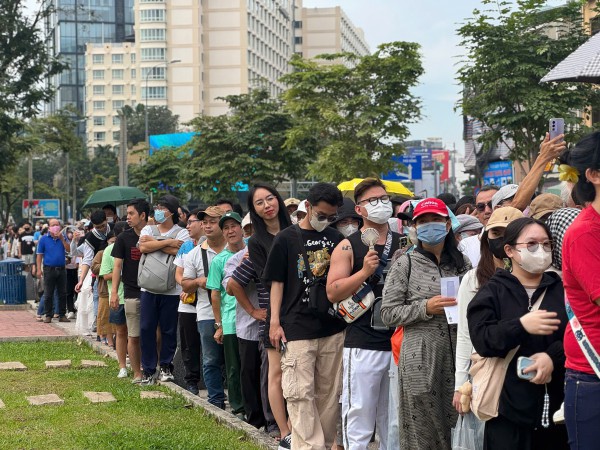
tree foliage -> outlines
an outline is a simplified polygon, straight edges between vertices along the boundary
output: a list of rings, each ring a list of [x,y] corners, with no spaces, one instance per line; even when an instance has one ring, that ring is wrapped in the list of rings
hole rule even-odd
[[[190,162],[187,166],[185,181],[188,191],[208,202],[230,194],[240,183],[251,184],[257,181],[276,183],[288,178],[294,178],[304,175],[307,156],[306,148],[285,147],[286,135],[291,126],[291,116],[284,111],[281,101],[271,98],[265,89],[257,89],[245,94],[224,97],[230,108],[230,114],[213,117],[201,116],[189,122],[199,134],[192,141]]]
[[[508,1],[482,0],[484,9],[474,11],[472,17],[457,30],[467,54],[458,71],[458,80],[463,86],[463,97],[458,106],[464,114],[481,120],[489,129],[479,140],[483,145],[484,151],[494,147],[497,142],[514,143],[511,159],[521,161],[535,159],[540,143],[548,129],[548,119],[555,117],[564,117],[567,123],[573,125],[582,123],[577,111],[589,115],[589,105],[597,104],[600,95],[591,85],[583,83],[540,83],[541,78],[590,37],[584,33],[581,2],[573,1],[559,7],[547,8],[544,0],[523,0],[516,2]]]
[[[309,142],[315,147],[314,158],[309,166],[309,173],[319,179],[326,181],[335,181],[384,173],[395,167],[392,156],[398,152],[397,142],[405,140],[409,134],[408,125],[420,118],[420,100],[410,92],[423,72],[418,44],[405,42],[393,42],[380,45],[375,53],[362,57],[347,53],[321,55],[315,60],[307,60],[295,55],[290,62],[294,70],[282,78],[289,88],[284,94],[286,106],[294,118],[294,125],[287,134],[286,148],[301,148]],[[335,62],[344,60],[346,65]]]
[[[129,167],[129,184],[137,187],[149,195],[152,193],[155,198],[159,197],[165,194],[171,194],[176,196],[182,198],[185,179],[183,176],[185,169],[190,160],[189,152],[184,149],[162,148],[151,155],[145,160],[143,164],[134,165]]]
[[[165,106],[148,106],[148,125],[149,135],[167,134],[177,132],[179,125],[179,116],[174,114]],[[145,105],[139,102],[134,109],[127,105],[122,109],[127,119],[127,133],[129,144],[133,146],[145,141]]]

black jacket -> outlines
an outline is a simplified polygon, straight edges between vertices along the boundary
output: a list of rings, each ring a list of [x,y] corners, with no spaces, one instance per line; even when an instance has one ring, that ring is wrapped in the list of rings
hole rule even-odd
[[[483,357],[504,357],[519,344],[519,349],[509,364],[499,404],[499,414],[520,425],[539,426],[543,407],[544,387],[518,378],[516,370],[518,356],[530,356],[536,353],[545,352],[550,356],[554,364],[552,379],[548,386],[548,392],[550,396],[550,417],[559,407],[564,397],[563,388],[565,359],[563,345],[563,337],[568,321],[564,304],[564,291],[562,281],[555,272],[545,272],[539,287],[534,293],[531,301],[533,305],[545,289],[546,292],[539,309],[556,312],[561,322],[558,330],[550,335],[530,335],[521,324],[520,318],[528,312],[528,295],[519,280],[506,270],[499,268],[487,284],[482,287],[468,306],[467,315],[470,335],[474,348]]]

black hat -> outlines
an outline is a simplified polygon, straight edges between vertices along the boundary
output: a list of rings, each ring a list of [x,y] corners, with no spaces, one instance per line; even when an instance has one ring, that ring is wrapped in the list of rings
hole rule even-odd
[[[454,211],[455,207],[456,207],[457,201],[454,195],[450,193],[442,193],[437,196],[438,199],[443,201],[450,209],[450,210]]]
[[[360,215],[356,213],[355,208],[355,203],[350,198],[344,197],[342,206],[338,208],[338,212],[336,221],[332,222],[331,226],[335,227],[337,223],[344,219],[351,218],[358,220],[360,223],[359,227],[362,227],[363,219]]]

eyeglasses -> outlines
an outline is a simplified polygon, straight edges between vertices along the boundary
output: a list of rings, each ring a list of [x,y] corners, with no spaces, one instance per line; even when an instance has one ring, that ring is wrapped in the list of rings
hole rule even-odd
[[[515,245],[526,245],[529,252],[533,253],[537,251],[540,245],[542,246],[543,250],[547,252],[551,252],[552,251],[554,247],[554,243],[552,241],[548,241],[541,243],[533,241],[529,242],[523,242],[519,243],[519,242],[515,243]]]
[[[203,222],[202,220],[198,219],[188,219],[187,223],[190,224],[198,222]]]
[[[263,206],[265,202],[268,203],[272,203],[273,201],[277,201],[277,198],[273,195],[269,195],[263,199],[259,199],[253,202],[256,207],[260,207]]]
[[[383,204],[388,204],[390,200],[390,196],[388,195],[382,195],[384,196],[376,197],[371,197],[367,199],[364,199],[358,202],[360,204],[365,202],[369,202],[372,206],[376,206],[380,201]]]
[[[476,209],[480,212],[481,212],[485,211],[486,207],[490,207],[488,208],[493,209],[492,207],[492,203],[493,202],[489,201],[486,203],[477,203],[476,205]]]
[[[331,223],[335,222],[338,218],[338,216],[337,214],[328,216],[323,214],[315,213],[317,214],[313,214],[314,218],[315,216],[317,220],[321,222],[324,221]]]

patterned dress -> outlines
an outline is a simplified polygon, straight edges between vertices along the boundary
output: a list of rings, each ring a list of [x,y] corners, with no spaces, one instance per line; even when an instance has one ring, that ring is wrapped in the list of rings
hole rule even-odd
[[[413,253],[401,256],[393,265],[387,277],[383,292],[382,319],[388,326],[404,326],[404,335],[400,354],[399,373],[399,396],[400,448],[415,450],[438,450],[451,448],[451,429],[456,425],[457,413],[452,404],[454,389],[454,363],[456,344],[456,325],[448,326],[445,315],[426,315],[426,302],[430,298],[441,294],[441,277],[460,276],[472,267],[468,261],[461,269],[443,264],[438,266],[432,255],[418,247]]]

